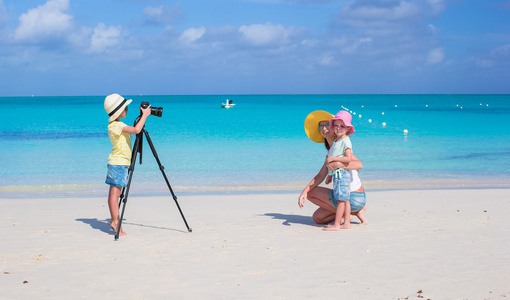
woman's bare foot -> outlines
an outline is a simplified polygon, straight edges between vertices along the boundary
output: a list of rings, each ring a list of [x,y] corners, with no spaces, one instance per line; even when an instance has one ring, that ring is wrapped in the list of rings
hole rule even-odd
[[[356,215],[360,221],[361,222],[360,225],[367,225],[368,223],[365,217],[366,207],[365,205],[363,208],[363,209],[360,210]]]

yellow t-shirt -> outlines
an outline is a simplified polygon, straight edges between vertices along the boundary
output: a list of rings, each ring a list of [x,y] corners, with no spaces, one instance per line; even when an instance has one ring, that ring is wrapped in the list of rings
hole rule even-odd
[[[110,140],[112,144],[112,152],[108,158],[108,164],[115,165],[130,165],[132,152],[131,147],[131,136],[129,133],[123,132],[123,128],[127,125],[122,122],[118,121],[112,121],[108,126],[108,132]]]

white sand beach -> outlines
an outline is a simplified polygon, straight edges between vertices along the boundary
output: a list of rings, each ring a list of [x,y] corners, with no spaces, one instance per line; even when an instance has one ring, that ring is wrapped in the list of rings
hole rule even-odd
[[[297,204],[298,193],[200,196],[179,196],[178,201],[193,232],[188,232],[171,197],[130,197],[125,214],[124,229],[128,234],[117,241],[107,223],[109,216],[106,197],[79,198],[0,198],[1,250],[0,299],[326,299],[510,299],[510,189],[447,189],[434,190],[368,191],[367,225],[358,225],[356,218],[351,229],[338,232],[324,232],[310,218],[316,207],[308,201],[302,211]]]

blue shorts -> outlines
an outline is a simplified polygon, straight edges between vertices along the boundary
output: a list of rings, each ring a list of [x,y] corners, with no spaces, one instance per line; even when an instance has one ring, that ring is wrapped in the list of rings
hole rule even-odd
[[[366,204],[366,196],[365,192],[351,192],[350,195],[349,201],[351,208],[351,212],[356,212],[361,210]],[[336,209],[338,205],[338,202],[334,200],[334,192],[331,188],[329,191],[329,199],[332,206]]]
[[[344,201],[346,201],[350,199],[350,190],[351,176],[349,171],[345,170],[339,170],[334,173],[333,177],[334,197],[335,200]]]
[[[128,174],[129,166],[121,165],[112,165],[108,164],[108,168],[107,175],[105,183],[114,186],[126,187],[127,186],[128,178]]]

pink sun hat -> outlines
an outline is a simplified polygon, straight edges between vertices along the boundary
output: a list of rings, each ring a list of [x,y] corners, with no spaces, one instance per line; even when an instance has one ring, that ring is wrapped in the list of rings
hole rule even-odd
[[[354,126],[351,124],[352,118],[351,114],[349,112],[342,110],[343,111],[339,111],[333,118],[329,120],[330,128],[333,128],[333,124],[334,120],[341,120],[344,122],[345,126],[349,126],[351,128],[350,129],[347,133],[347,135],[350,135],[354,133],[355,131]]]

